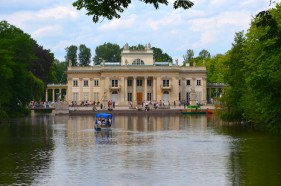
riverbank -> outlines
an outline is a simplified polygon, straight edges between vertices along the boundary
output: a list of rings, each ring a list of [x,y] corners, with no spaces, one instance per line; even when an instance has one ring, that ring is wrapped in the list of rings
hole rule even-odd
[[[180,114],[180,110],[185,108],[182,106],[172,106],[169,108],[158,108],[156,109],[152,108],[147,111],[146,112],[144,108],[136,109],[129,108],[129,106],[118,106],[113,109],[109,111],[106,109],[95,108],[97,109],[95,110],[94,111],[92,107],[69,107],[69,115],[92,115],[96,113],[107,112],[109,112],[115,115],[122,114],[167,114],[165,113],[174,114]],[[205,106],[200,107],[203,109],[208,109],[213,110],[216,108],[212,105],[209,105]]]

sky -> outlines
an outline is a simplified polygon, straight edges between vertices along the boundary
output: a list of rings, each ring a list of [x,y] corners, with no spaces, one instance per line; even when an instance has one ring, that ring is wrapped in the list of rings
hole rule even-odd
[[[188,49],[194,50],[195,58],[203,48],[209,51],[212,56],[219,54],[223,54],[230,49],[233,42],[235,33],[243,30],[247,31],[254,16],[259,12],[274,7],[274,3],[270,4],[270,0],[190,0],[195,4],[192,8],[187,10],[179,9],[176,10],[172,7],[174,0],[169,0],[169,6],[162,5],[157,11],[152,5],[141,2],[137,0],[132,0],[132,4],[122,13],[120,19],[109,20],[105,19],[98,23],[94,23],[91,16],[87,16],[85,10],[78,11],[72,4],[75,0],[30,0],[26,1],[20,0],[0,0],[0,21],[5,20],[29,34],[40,45],[54,53],[55,58],[64,62],[66,53],[65,48],[71,45],[77,45],[84,44],[91,49],[92,58],[94,56],[96,47],[107,42],[118,44],[121,48],[127,43],[130,45],[146,44],[150,43],[152,47],[161,48],[163,52],[169,54],[174,60],[178,59],[181,65],[184,55]],[[275,2],[280,2],[281,0],[275,0]]]

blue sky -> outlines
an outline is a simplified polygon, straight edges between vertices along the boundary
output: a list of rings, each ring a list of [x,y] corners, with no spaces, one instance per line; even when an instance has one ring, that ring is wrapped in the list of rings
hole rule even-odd
[[[152,46],[160,48],[174,59],[179,59],[180,64],[187,49],[193,49],[196,57],[202,49],[206,49],[213,55],[220,53],[224,53],[231,48],[235,32],[248,29],[252,18],[260,11],[264,10],[269,8],[270,0],[192,0],[196,4],[189,10],[174,10],[172,7],[173,1],[171,0],[169,6],[162,6],[156,11],[152,5],[147,5],[137,0],[132,0],[133,3],[121,14],[121,19],[108,20],[106,19],[99,23],[93,23],[90,16],[85,15],[86,11],[77,11],[72,5],[73,0],[42,0],[44,1],[32,0],[25,1],[19,0],[0,0],[0,20],[6,20],[11,24],[20,28],[27,33],[46,49],[50,49],[58,60],[63,61],[66,53],[65,50],[66,46],[84,44],[91,49],[92,57],[95,55],[95,48],[107,42],[115,43],[123,47],[125,43],[132,45],[151,43]],[[280,2],[280,0],[274,2]]]

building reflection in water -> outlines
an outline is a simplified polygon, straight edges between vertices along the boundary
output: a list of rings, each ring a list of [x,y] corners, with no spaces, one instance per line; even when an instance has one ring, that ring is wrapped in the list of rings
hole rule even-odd
[[[172,114],[162,115],[156,115],[118,115],[113,117],[113,127],[109,130],[103,130],[100,132],[96,132],[94,129],[95,116],[72,116],[68,117],[66,126],[64,131],[66,136],[68,146],[75,146],[80,145],[84,147],[93,143],[106,143],[110,144],[123,143],[127,143],[134,140],[130,139],[130,132],[149,132],[160,131],[173,130],[175,131],[180,130],[184,130],[188,129],[190,133],[195,132],[198,134],[198,132],[204,134],[207,129],[207,116],[189,116],[191,115],[184,116]],[[61,122],[67,118],[58,118],[53,122],[57,125]],[[54,132],[58,132],[56,129]],[[117,142],[117,137],[119,138]]]

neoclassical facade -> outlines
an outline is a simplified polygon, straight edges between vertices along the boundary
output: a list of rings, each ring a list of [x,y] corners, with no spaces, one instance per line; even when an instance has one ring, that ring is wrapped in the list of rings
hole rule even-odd
[[[115,104],[121,106],[130,104],[137,105],[135,104],[141,105],[143,101],[160,102],[167,104],[186,100],[190,100],[190,96],[192,92],[196,93],[196,99],[199,103],[206,104],[206,67],[180,66],[171,62],[155,62],[153,56],[153,51],[149,43],[144,50],[130,50],[127,43],[123,48],[121,55],[121,62],[106,62],[104,61],[99,65],[87,67],[75,67],[70,64],[67,70],[67,86],[68,88],[66,98],[70,104],[73,100],[79,104],[83,101],[95,101],[106,102],[109,100],[115,101]]]

